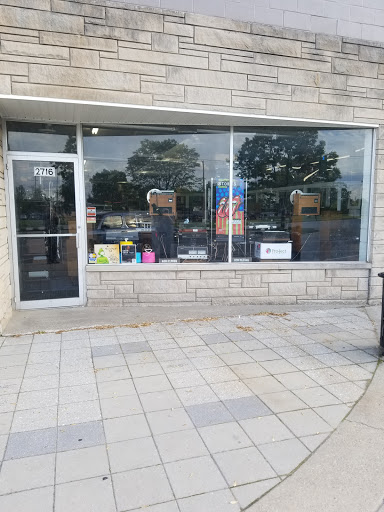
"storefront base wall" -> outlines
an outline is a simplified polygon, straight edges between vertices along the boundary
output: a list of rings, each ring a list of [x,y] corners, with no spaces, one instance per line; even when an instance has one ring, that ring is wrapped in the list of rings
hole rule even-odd
[[[12,310],[11,303],[11,293],[10,270],[9,252],[7,223],[6,210],[5,190],[4,167],[3,156],[1,118],[0,121],[0,298],[0,336],[11,315]]]
[[[305,264],[277,264],[262,264],[257,268],[249,266],[229,266],[225,269],[222,265],[211,264],[202,268],[195,264],[177,265],[162,269],[157,265],[147,269],[142,267],[130,270],[119,267],[103,268],[87,267],[87,305],[105,307],[112,306],[123,307],[131,304],[154,305],[178,305],[192,303],[206,303],[211,305],[230,304],[302,304],[315,302],[319,304],[366,304],[368,300],[369,268],[367,264],[357,264],[346,267],[340,266]]]

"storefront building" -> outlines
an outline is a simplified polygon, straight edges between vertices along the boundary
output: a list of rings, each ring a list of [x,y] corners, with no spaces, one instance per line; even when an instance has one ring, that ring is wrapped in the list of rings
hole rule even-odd
[[[149,7],[136,7],[127,2],[38,0],[31,9],[22,0],[0,3],[0,115],[2,119],[2,143],[0,179],[0,331],[14,309],[86,305],[128,307],[132,304],[241,304],[374,303],[381,298],[381,282],[377,276],[384,260],[384,147],[383,143],[384,49],[379,32],[372,32],[375,42],[311,31]]]

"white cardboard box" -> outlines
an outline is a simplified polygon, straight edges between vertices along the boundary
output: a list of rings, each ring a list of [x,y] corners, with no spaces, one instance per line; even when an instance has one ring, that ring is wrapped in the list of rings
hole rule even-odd
[[[291,260],[292,254],[292,242],[277,243],[273,243],[259,242],[255,241],[255,258],[262,260]]]

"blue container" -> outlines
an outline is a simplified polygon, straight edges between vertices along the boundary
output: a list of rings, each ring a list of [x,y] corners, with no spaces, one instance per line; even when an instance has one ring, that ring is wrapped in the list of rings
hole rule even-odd
[[[136,263],[141,263],[142,261],[141,257],[141,253],[139,252],[137,252],[136,255]]]

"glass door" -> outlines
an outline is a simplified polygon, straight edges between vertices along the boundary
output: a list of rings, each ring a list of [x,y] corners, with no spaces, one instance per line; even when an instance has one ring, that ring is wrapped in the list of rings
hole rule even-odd
[[[76,198],[77,168],[77,159],[62,157],[54,160],[34,155],[34,158],[19,156],[10,158],[10,184],[12,231],[16,306],[23,309],[30,308],[79,305],[83,303],[82,297],[83,289],[79,253],[79,229],[78,210]]]

